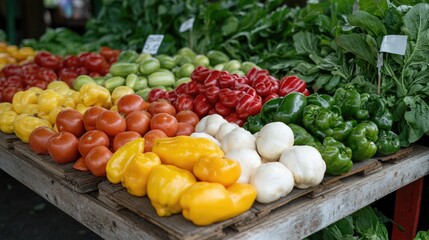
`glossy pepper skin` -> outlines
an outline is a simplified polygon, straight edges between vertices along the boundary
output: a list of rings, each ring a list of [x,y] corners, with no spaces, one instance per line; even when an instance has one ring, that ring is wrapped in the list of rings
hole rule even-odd
[[[147,185],[148,179],[153,168],[161,164],[160,158],[156,154],[152,152],[148,152],[146,153],[138,153],[133,156],[131,160],[123,174],[122,179],[122,184],[127,190],[131,195],[138,196],[145,196],[147,192]]]
[[[397,152],[400,148],[400,143],[399,136],[395,133],[391,131],[381,130],[379,131],[378,140],[376,141],[377,149],[377,154],[384,155],[389,155]]]
[[[302,121],[302,117],[304,109],[307,105],[307,101],[305,96],[301,93],[297,92],[292,92],[281,98],[276,98],[269,101],[263,106],[262,113],[262,118],[267,122],[279,121],[286,124],[295,123],[299,123]]]
[[[343,117],[347,119],[352,119],[363,120],[368,119],[369,115],[368,111],[362,107],[362,102],[361,95],[357,91],[349,89],[342,88],[338,88],[334,94],[335,103],[340,107]],[[365,93],[364,100],[365,100],[370,96]]]
[[[202,156],[195,164],[193,168],[193,172],[199,181],[214,182],[219,183],[226,187],[227,187],[235,183],[239,178],[241,174],[241,167],[240,163],[236,161],[231,159],[214,156]]]
[[[322,146],[322,144],[309,133],[308,133],[306,129],[296,124],[288,124],[288,126],[292,129],[294,136],[294,145],[306,145],[314,147],[319,150]]]
[[[185,191],[196,182],[194,175],[189,171],[170,165],[164,165],[162,164],[154,167],[148,179],[147,188],[147,193],[152,205],[156,210],[158,216],[169,216],[181,212],[182,208],[180,204],[180,199]]]
[[[377,147],[375,142],[377,141],[379,132],[378,128],[376,124],[370,121],[365,121],[367,122],[362,122],[358,124],[354,128],[350,134],[347,139],[347,145],[352,151],[352,161],[362,161],[368,159],[374,155],[377,151]]]
[[[12,134],[14,131],[13,124],[14,120],[17,115],[16,111],[10,110],[9,111],[5,111],[1,113],[0,114],[0,131],[7,134]]]
[[[280,96],[284,96],[292,92],[300,92],[304,94],[306,91],[306,82],[300,79],[296,76],[286,76],[280,80],[279,85],[278,95]],[[307,92],[308,94],[308,89]]]
[[[313,105],[309,105],[304,108],[303,119],[303,123],[306,129],[312,134],[319,139],[323,139],[329,136],[333,137],[336,141],[342,141],[347,138],[354,126],[355,122],[353,121],[343,121],[343,118],[341,116],[326,108]]]
[[[214,142],[208,139],[204,138],[199,138],[187,136],[176,136],[178,137],[164,138],[158,138],[154,140],[154,144],[152,150],[152,152],[156,153],[160,158],[162,163],[176,166],[180,168],[192,171],[195,163],[203,156],[208,155],[223,157],[224,153]]]
[[[325,94],[313,93],[307,97],[307,104],[309,105],[311,104],[326,108],[331,109],[331,107],[335,105],[335,101],[333,97],[329,95]]]
[[[393,116],[389,109],[387,108],[387,104],[385,100],[381,97],[379,95],[373,94],[369,97],[367,104],[367,108],[370,113],[370,120],[374,122],[380,130],[391,130],[393,123]]]
[[[180,204],[183,209],[182,213],[185,218],[193,222],[195,225],[204,226],[217,222],[226,220],[239,215],[250,209],[256,198],[257,191],[252,185],[236,183],[226,188],[222,185],[218,183],[198,182],[185,191],[180,200]]]
[[[111,99],[109,90],[105,88],[94,83],[85,83],[79,90],[81,100],[84,105],[89,106],[101,106],[106,108],[110,108],[112,104],[112,100]]]
[[[49,128],[53,128],[52,127],[51,123],[47,120],[43,119],[30,115],[25,114],[21,114],[21,115],[15,117],[14,121],[13,122],[13,128],[16,136],[24,142],[27,143],[29,142],[29,137],[32,131],[37,128],[43,126],[45,126]]]
[[[323,142],[323,146],[320,151],[323,159],[326,164],[326,173],[330,175],[340,175],[346,173],[351,169],[353,165],[353,161],[351,160],[352,156],[352,150],[348,147],[347,147],[342,143],[338,141],[331,137],[326,137]]]
[[[259,131],[260,131],[261,128],[266,125],[266,123],[262,118],[262,117],[261,113],[254,116],[249,116],[243,126],[243,128],[247,130],[253,134]]]
[[[107,177],[110,182],[115,184],[120,183],[123,177],[124,172],[134,156],[139,153],[143,153],[145,145],[145,141],[144,138],[138,138],[134,140],[127,143],[118,149],[112,156],[109,160],[106,166],[106,171]]]

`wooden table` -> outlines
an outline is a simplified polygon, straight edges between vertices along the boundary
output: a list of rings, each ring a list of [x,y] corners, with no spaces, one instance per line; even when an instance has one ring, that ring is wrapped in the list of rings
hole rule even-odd
[[[392,192],[429,174],[429,148],[415,145],[413,154],[403,161],[395,164],[384,163],[382,170],[365,177],[353,176],[343,180],[341,188],[334,190],[314,199],[301,198],[275,210],[265,217],[255,226],[243,232],[237,232],[231,229],[226,230],[226,238],[231,239],[301,239],[366,206]],[[15,155],[13,150],[8,150],[0,147],[0,168],[44,198],[77,220],[102,237],[108,239],[166,239],[167,237],[164,231],[128,210],[115,210],[96,199],[97,193],[81,194],[63,186],[55,179],[45,172],[35,167],[31,161],[22,157]]]

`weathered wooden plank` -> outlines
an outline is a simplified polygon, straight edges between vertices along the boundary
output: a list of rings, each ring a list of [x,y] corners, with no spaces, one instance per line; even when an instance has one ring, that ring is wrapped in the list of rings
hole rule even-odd
[[[35,163],[25,158],[20,158],[4,148],[0,148],[0,168],[53,204],[102,237],[106,239],[166,239],[166,233],[142,218],[128,211],[116,211],[103,204],[88,194],[80,194],[64,186],[54,177],[39,169]]]
[[[122,186],[118,184],[113,184],[107,181],[104,181],[98,184],[98,193],[99,193],[97,198],[102,202],[114,209],[117,210],[123,209],[124,207],[118,204],[113,200],[112,199],[113,193],[122,190]]]
[[[262,221],[257,225],[243,232],[228,231],[225,238],[250,240],[265,239],[301,239],[317,231],[352,213],[409,183],[429,174],[429,149],[421,146],[414,146],[414,151],[406,160],[396,164],[383,165],[383,169],[365,177],[355,176],[351,176],[342,180],[342,187],[333,191],[331,191],[315,199],[301,198],[297,201],[293,201],[289,204],[273,211]]]
[[[230,226],[239,221],[250,218],[254,216],[252,212],[248,211],[234,218],[207,226],[197,226],[184,218],[181,214],[177,214],[167,217],[159,217],[156,212],[148,197],[137,197],[130,195],[124,187],[122,190],[112,193],[112,200],[128,209],[164,230],[168,233],[171,239],[181,239],[185,240],[204,239],[217,239],[222,237],[225,235],[223,231],[226,227]]]
[[[7,134],[0,132],[0,146],[1,146],[7,149],[13,149],[14,147],[13,142],[17,141],[21,141],[20,140],[15,134]]]
[[[397,163],[406,159],[413,151],[413,146],[412,146],[405,148],[401,149],[397,152],[394,154],[389,155],[385,156],[375,156],[374,158],[382,162],[395,163]]]
[[[381,169],[381,166],[377,160],[373,159],[366,159],[368,160],[353,163],[353,165],[352,169],[348,172],[347,173],[336,176],[325,176],[321,184],[326,185],[342,179],[359,173],[363,173],[366,171],[371,171],[373,172]]]
[[[73,163],[61,164],[55,163],[49,155],[40,155],[35,153],[30,149],[28,144],[18,141],[13,143],[15,151],[20,154],[26,157],[35,163],[44,171],[57,177],[61,183],[73,190],[80,193],[84,193],[96,190],[98,189],[98,184],[105,179],[104,178],[95,176],[89,172],[85,172],[79,171],[73,168]]]

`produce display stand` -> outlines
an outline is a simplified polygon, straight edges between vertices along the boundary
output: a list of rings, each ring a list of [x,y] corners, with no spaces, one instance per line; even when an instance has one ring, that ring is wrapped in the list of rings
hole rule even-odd
[[[64,182],[61,176],[41,167],[39,162],[24,155],[22,143],[14,142],[15,149],[0,148],[0,168],[16,179],[77,220],[102,237],[108,239],[202,239],[206,238],[251,239],[301,239],[352,213],[394,191],[429,174],[429,148],[417,145],[400,161],[393,163],[391,161],[383,162],[382,168],[376,168],[368,175],[357,174],[342,178],[340,187],[333,188],[310,197],[300,197],[278,206],[263,214],[258,215],[248,222],[237,226],[232,224],[253,215],[260,204],[255,204],[251,210],[231,220],[205,227],[196,227],[188,222],[182,223],[180,215],[162,219],[172,226],[168,232],[163,225],[157,224],[122,206],[116,202],[116,206],[104,200],[112,200],[111,196],[114,192],[93,191],[85,193],[79,193]],[[189,234],[181,235],[172,227],[187,223]],[[120,186],[116,185],[117,190],[121,191]],[[191,233],[197,228],[198,232]]]

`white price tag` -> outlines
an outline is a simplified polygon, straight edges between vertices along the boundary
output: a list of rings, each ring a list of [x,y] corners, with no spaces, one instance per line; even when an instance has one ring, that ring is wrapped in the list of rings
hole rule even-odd
[[[407,40],[408,36],[404,35],[387,35],[383,37],[383,40],[380,48],[380,52],[384,52],[402,55],[404,55],[406,50],[407,44]]]
[[[193,26],[195,19],[194,17],[191,18],[182,23],[179,29],[179,32],[184,32],[193,28]]]
[[[165,35],[159,34],[151,34],[147,38],[142,51],[143,52],[151,54],[156,54],[163,40],[164,36]]]

